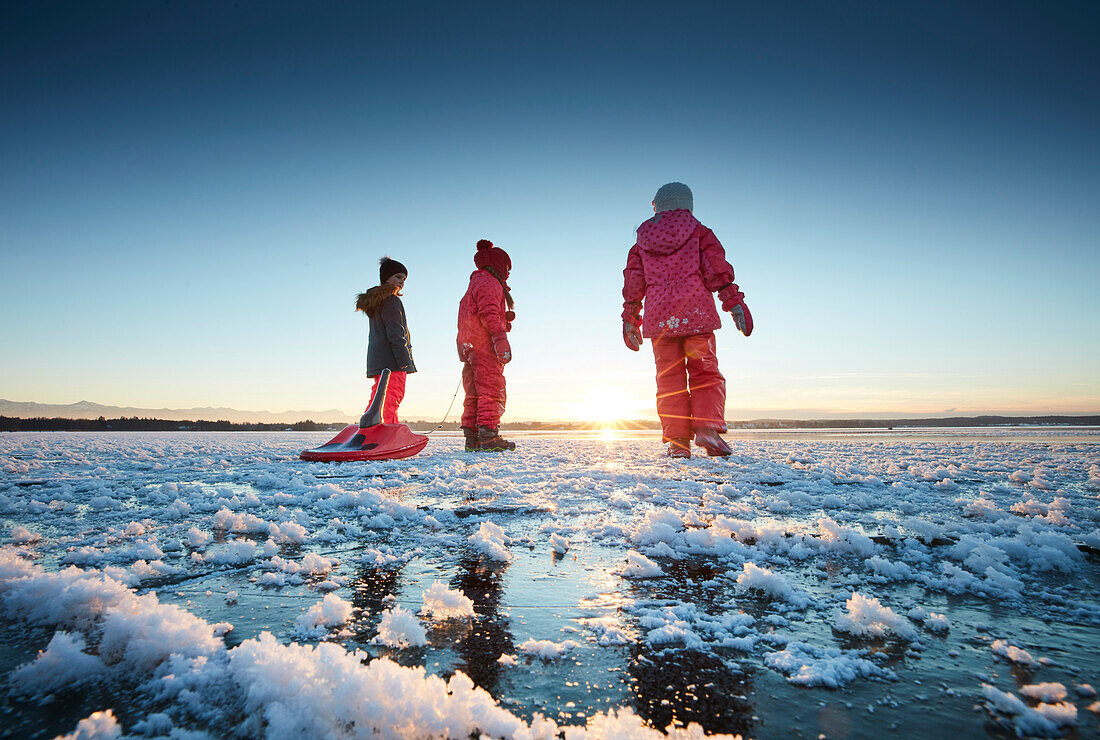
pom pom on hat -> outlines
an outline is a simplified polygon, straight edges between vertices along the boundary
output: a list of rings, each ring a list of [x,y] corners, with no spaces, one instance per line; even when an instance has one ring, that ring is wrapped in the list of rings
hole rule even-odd
[[[653,199],[653,204],[657,213],[681,209],[693,211],[693,197],[690,188],[685,184],[678,182],[671,182],[660,187]]]
[[[475,246],[477,250],[474,258],[475,266],[481,269],[492,267],[497,271],[501,279],[506,279],[511,269],[511,261],[507,252],[499,247],[494,246],[492,242],[486,239],[480,239]]]

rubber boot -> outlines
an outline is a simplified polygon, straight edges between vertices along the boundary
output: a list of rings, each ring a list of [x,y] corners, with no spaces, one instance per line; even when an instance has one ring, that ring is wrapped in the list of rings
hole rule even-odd
[[[463,426],[462,429],[465,439],[465,452],[478,451],[478,430],[474,427]]]
[[[499,433],[499,428],[492,428],[483,426],[479,426],[477,432],[477,450],[484,451],[497,452],[514,450],[516,447],[515,443],[502,438]]]
[[[690,439],[686,438],[674,438],[669,440],[670,442],[666,453],[669,458],[691,458],[690,443]]]
[[[704,448],[709,456],[728,456],[732,454],[732,450],[721,436],[717,430],[701,430],[696,432],[695,439],[696,444]]]

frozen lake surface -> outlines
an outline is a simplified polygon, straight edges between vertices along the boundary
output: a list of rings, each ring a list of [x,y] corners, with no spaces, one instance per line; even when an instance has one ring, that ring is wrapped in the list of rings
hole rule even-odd
[[[654,434],[518,435],[515,454],[464,454],[460,437],[434,437],[423,454],[403,461],[331,465],[299,462],[297,453],[327,440],[329,433],[11,433],[0,435],[0,668],[3,681],[1,732],[12,737],[51,737],[77,730],[151,737],[469,737],[649,737],[727,734],[755,737],[1099,737],[1100,636],[1100,433],[1078,429],[891,430],[730,434],[733,458],[669,461]]]

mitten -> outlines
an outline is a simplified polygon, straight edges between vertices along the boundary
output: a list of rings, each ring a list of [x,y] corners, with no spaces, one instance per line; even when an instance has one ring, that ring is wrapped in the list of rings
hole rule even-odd
[[[505,334],[497,334],[492,337],[493,348],[497,358],[502,364],[507,364],[512,358],[510,344]]]
[[[718,291],[718,296],[722,303],[722,309],[730,313],[738,329],[747,337],[751,335],[753,328],[753,321],[751,313],[744,301],[744,295],[735,283],[731,283]]]
[[[736,305],[729,311],[735,324],[739,331],[746,335],[748,334],[745,314],[743,305]]]
[[[457,344],[458,356],[461,362],[468,362],[472,354],[473,346],[469,343],[464,343],[458,340]]]
[[[633,324],[624,321],[623,326],[623,339],[627,347],[633,351],[639,351],[642,344],[642,338],[638,327]]]

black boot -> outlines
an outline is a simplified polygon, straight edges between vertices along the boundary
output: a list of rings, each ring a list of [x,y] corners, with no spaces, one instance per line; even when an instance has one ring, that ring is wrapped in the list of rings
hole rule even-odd
[[[492,428],[483,426],[479,426],[477,432],[477,450],[484,451],[497,452],[514,450],[516,447],[515,443],[502,438],[499,433],[499,428]]]
[[[465,439],[465,452],[478,451],[478,430],[474,427],[463,426],[462,429]]]
[[[666,454],[671,458],[691,458],[690,443],[690,439],[686,438],[670,438]]]

